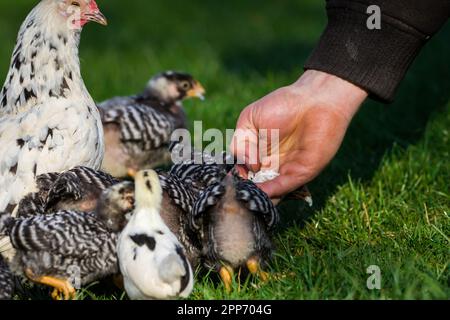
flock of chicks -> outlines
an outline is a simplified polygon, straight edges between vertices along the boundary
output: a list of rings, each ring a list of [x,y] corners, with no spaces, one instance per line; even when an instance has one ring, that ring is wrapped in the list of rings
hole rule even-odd
[[[42,0],[26,19],[20,31],[7,79],[0,95],[0,233],[3,237],[0,241],[0,300],[13,298],[17,277],[53,288],[52,297],[56,299],[73,299],[76,295],[74,276],[82,286],[112,275],[132,299],[162,299],[188,296],[192,292],[194,280],[193,271],[200,267],[218,272],[227,290],[231,290],[234,271],[244,269],[266,281],[268,276],[263,270],[273,251],[271,235],[279,219],[277,210],[268,197],[252,181],[241,178],[232,165],[216,162],[211,155],[201,154],[204,161],[197,164],[198,154],[194,151],[190,160],[173,164],[168,171],[152,170],[170,161],[170,136],[175,129],[186,127],[186,117],[182,107],[183,99],[193,97],[203,99],[206,90],[191,75],[175,72],[165,72],[152,78],[143,93],[135,96],[114,98],[96,105],[85,88],[80,74],[77,48],[81,29],[89,21],[107,24],[94,0]],[[78,28],[67,28],[64,10],[73,6],[81,10],[80,20],[70,21]]]
[[[233,272],[242,267],[265,280],[267,276],[260,268],[261,263],[267,263],[273,249],[269,234],[279,219],[277,211],[265,194],[252,182],[241,178],[229,165],[212,163],[198,164],[188,161],[180,164],[174,164],[168,172],[149,170],[138,171],[134,176],[133,181],[116,179],[108,174],[85,167],[77,167],[60,174],[54,173],[37,176],[38,190],[28,195],[19,203],[15,218],[7,213],[0,214],[0,232],[9,236],[13,249],[12,259],[8,264],[0,259],[0,298],[7,299],[13,296],[14,275],[22,276],[33,282],[55,288],[51,296],[55,299],[70,299],[75,297],[75,289],[71,281],[75,266],[81,286],[111,276],[122,274],[124,288],[131,299],[159,299],[188,296],[193,288],[193,270],[202,266],[219,272],[227,290],[231,290]]]

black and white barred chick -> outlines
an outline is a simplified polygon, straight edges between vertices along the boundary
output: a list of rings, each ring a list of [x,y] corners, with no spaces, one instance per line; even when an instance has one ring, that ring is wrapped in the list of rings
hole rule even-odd
[[[131,211],[134,203],[130,199],[129,195],[132,185],[127,182],[115,185],[103,193],[98,207],[96,211],[89,213],[73,211],[61,211],[54,213],[24,218],[6,218],[0,214],[0,219],[3,223],[0,228],[6,231],[15,250],[15,254],[10,266],[12,271],[19,275],[23,275],[33,282],[55,288],[51,296],[55,299],[68,299],[75,298],[76,292],[74,285],[84,285],[107,276],[117,274],[118,270],[118,264],[116,250],[118,235],[117,230],[124,226],[125,215]]]
[[[103,191],[120,182],[108,174],[86,167],[76,167],[62,173],[49,173],[40,175],[36,179],[37,191],[26,196],[19,204],[17,211],[17,216],[24,218],[33,216],[37,214],[42,214],[55,212],[63,210],[72,211],[90,212],[96,208]]]
[[[234,169],[221,181],[210,186],[202,192],[193,209],[191,220],[192,228],[198,232],[202,241],[206,266],[219,272],[227,291],[231,290],[233,272],[242,267],[246,267],[250,273],[260,276],[264,281],[268,275],[260,268],[270,259],[273,249],[271,238],[272,231],[279,221],[279,213],[266,194],[257,187],[252,181],[242,179]]]
[[[7,264],[3,258],[4,257],[0,256],[0,300],[11,300],[13,296],[14,288],[14,277]]]
[[[136,171],[146,169],[151,169],[170,162],[170,155],[168,148],[173,131],[177,129],[186,128],[186,117],[182,104],[183,99],[196,97],[203,99],[205,91],[201,84],[190,75],[171,71],[157,75],[150,80],[144,92],[135,96],[114,98],[99,104],[104,129],[106,149],[102,169],[116,177],[127,177],[129,169]]]
[[[159,173],[160,178],[164,193],[161,215],[172,231],[176,234],[186,250],[187,255],[192,265],[197,268],[203,259],[202,255],[203,245],[197,231],[192,228],[190,223],[190,219],[195,203],[202,193],[210,186],[221,182],[232,168],[232,165],[227,165],[228,155],[225,153],[218,154],[217,157],[204,152],[194,150],[188,156],[172,166],[168,173]],[[181,151],[182,144],[176,144],[171,147],[171,151],[176,154]]]
[[[40,175],[36,178],[36,185],[37,189],[34,193],[30,193],[21,200],[16,208],[15,216],[22,218],[32,217],[36,215],[52,213],[59,211],[74,211],[89,212],[95,210],[99,199],[102,192],[119,181],[107,174],[87,167],[77,167],[62,173],[48,173]],[[14,251],[8,238],[4,238],[0,244],[0,250],[9,261],[14,254]]]
[[[228,154],[224,152],[216,156],[203,152],[194,149],[187,158],[183,158],[183,149],[185,146],[179,142],[170,147],[173,155],[173,160],[177,160],[175,164],[173,164],[169,171],[169,174],[176,177],[190,189],[196,197],[209,186],[222,181],[225,177],[233,168],[235,164],[227,164],[232,162]]]
[[[123,276],[126,291],[130,299],[135,300],[160,299],[168,299],[176,297],[186,297],[192,292],[194,279],[192,268],[177,237],[172,233],[162,218],[160,213],[162,208],[163,192],[158,174],[154,171],[149,170],[138,172],[135,179],[135,209],[130,219],[121,234],[117,248],[121,272]]]
[[[85,167],[78,167],[60,174],[56,173],[45,174],[37,177],[38,191],[25,197],[19,204],[17,217],[26,218],[41,214],[46,214],[59,211],[76,211],[89,212],[94,210],[97,206],[115,205],[115,202],[99,201],[103,191],[120,182],[108,174]],[[186,249],[186,253],[191,264],[196,266],[199,262],[200,250],[195,234],[189,228],[189,215],[195,201],[194,194],[175,176],[160,172],[160,178],[163,189],[163,203],[161,215],[168,226],[177,236]],[[130,182],[126,191],[129,203],[134,201],[134,184]],[[120,226],[110,227],[117,231],[124,226],[125,221],[121,221]],[[109,212],[111,209],[103,208],[99,212]]]

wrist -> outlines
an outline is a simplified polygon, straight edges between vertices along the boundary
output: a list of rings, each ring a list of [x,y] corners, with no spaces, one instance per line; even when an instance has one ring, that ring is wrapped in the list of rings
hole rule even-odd
[[[368,96],[368,93],[363,89],[349,82],[338,77],[324,72],[313,70],[307,70],[291,87],[297,92],[302,95],[303,99],[308,98],[307,104],[310,106],[317,106],[330,108],[342,115],[350,122],[359,109],[362,104]]]

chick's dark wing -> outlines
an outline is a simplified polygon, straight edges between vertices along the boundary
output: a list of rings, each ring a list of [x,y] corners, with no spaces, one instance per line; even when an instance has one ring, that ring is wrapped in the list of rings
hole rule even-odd
[[[193,207],[195,200],[195,198],[191,190],[180,180],[177,177],[166,174],[159,174],[161,185],[164,191],[166,191],[173,202],[185,212],[188,213],[192,212]]]
[[[111,108],[106,110],[103,115],[104,123],[114,123],[118,124],[120,128],[121,138],[122,142],[137,145],[144,151],[160,148],[165,145],[169,145],[172,132],[174,127],[172,121],[164,114],[148,106],[140,104],[125,106]]]
[[[63,199],[70,199],[77,200],[81,199],[83,192],[83,188],[80,179],[75,172],[68,171],[61,174],[58,178],[52,185],[48,193],[46,201],[46,206],[50,207],[57,203]]]
[[[193,229],[198,230],[201,228],[201,219],[203,214],[210,208],[218,204],[224,195],[226,191],[226,189],[224,185],[220,183],[217,183],[212,185],[203,191],[200,195],[196,201],[191,215],[190,216],[190,224]]]
[[[241,180],[237,183],[236,190],[236,196],[237,200],[241,202],[245,205],[247,209],[257,214],[261,214],[263,217],[267,227],[270,230],[274,228],[279,222],[279,213],[268,196],[252,182],[248,180]]]

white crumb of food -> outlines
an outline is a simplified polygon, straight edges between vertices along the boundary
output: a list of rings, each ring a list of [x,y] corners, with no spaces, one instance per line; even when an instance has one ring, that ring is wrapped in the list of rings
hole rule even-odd
[[[257,184],[267,182],[273,180],[279,176],[281,175],[277,172],[273,170],[266,170],[264,171],[260,171],[256,173],[250,172],[249,171],[248,178],[248,179]]]
[[[308,197],[304,197],[306,198],[304,199],[310,207],[313,207],[313,200],[311,196],[306,196]]]

